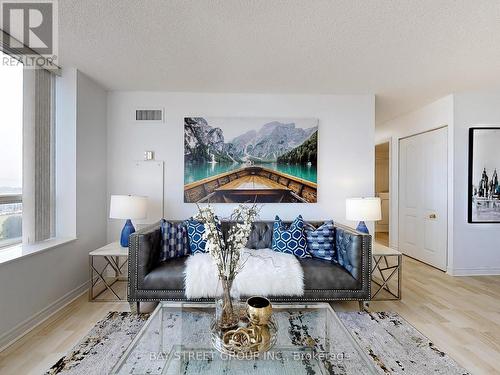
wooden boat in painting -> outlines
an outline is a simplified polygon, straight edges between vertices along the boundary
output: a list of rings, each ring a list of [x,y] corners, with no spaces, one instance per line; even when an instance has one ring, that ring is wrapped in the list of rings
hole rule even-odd
[[[269,203],[317,203],[317,184],[294,176],[263,167],[251,166],[238,169],[211,177],[185,185],[184,189],[185,203],[241,203],[248,202]]]

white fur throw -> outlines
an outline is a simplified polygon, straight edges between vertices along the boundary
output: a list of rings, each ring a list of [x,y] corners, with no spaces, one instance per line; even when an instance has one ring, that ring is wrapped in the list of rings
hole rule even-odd
[[[266,296],[298,296],[303,295],[304,290],[303,271],[298,260],[293,255],[277,252],[270,249],[263,249],[253,250],[244,248],[239,261],[245,263],[241,272],[236,276],[233,289],[245,296],[259,295]],[[212,298],[221,293],[221,289],[217,288],[218,282],[217,268],[210,254],[204,253],[198,253],[188,257],[185,266],[185,294],[188,299],[197,298]]]

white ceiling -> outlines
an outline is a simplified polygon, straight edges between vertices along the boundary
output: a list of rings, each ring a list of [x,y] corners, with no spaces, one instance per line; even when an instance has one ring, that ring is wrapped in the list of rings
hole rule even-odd
[[[488,0],[376,0],[299,0],[148,0],[59,0],[60,62],[62,66],[75,66],[110,90],[141,90],[339,94],[376,93],[377,123],[381,123],[452,92],[473,89],[500,87],[500,0]]]

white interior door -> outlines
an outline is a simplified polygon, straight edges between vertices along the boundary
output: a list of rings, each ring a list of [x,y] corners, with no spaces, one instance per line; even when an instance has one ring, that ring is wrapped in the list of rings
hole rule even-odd
[[[447,170],[447,127],[399,140],[399,248],[401,252],[443,270],[446,270],[447,260]]]

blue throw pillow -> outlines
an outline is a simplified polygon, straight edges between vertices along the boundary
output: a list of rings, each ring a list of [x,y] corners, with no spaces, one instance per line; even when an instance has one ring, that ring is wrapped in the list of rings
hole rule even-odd
[[[304,222],[302,217],[300,214],[287,229],[280,218],[276,216],[273,227],[272,250],[292,254],[299,258],[310,258],[311,256],[307,250],[307,244],[304,232]]]
[[[203,223],[193,219],[187,220],[187,231],[189,242],[189,247],[192,254],[200,253],[205,251],[206,243],[207,241],[203,239],[203,235],[205,230],[204,224]]]
[[[306,223],[304,227],[308,249],[309,253],[315,258],[318,258],[334,262],[336,261],[334,242],[334,224],[332,220],[326,221],[316,229],[312,224]]]
[[[187,228],[185,223],[174,223],[162,220],[161,226],[162,244],[160,254],[160,261],[165,261],[169,259],[181,257],[185,256],[189,254],[189,249],[187,233]]]

